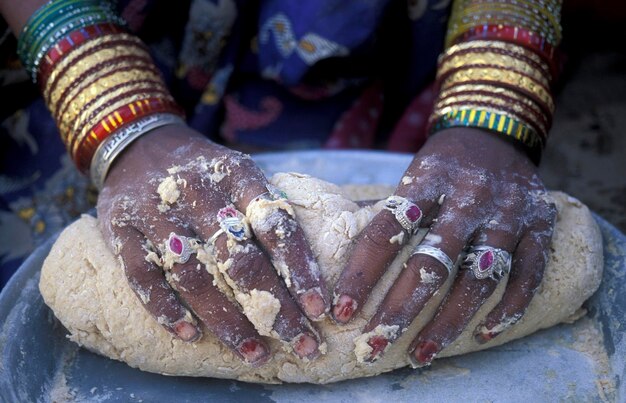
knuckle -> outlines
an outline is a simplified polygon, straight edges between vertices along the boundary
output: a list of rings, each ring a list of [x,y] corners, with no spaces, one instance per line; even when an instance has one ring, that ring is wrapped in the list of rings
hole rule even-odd
[[[240,280],[247,274],[267,265],[265,261],[264,256],[259,249],[251,244],[248,245],[247,252],[231,254],[232,264],[228,271],[229,276],[236,281]]]
[[[175,282],[177,288],[191,295],[195,295],[206,294],[209,290],[211,283],[208,278],[208,276],[201,264],[196,262],[197,263],[188,263],[172,271],[170,278]]]
[[[371,246],[377,249],[388,250],[397,250],[397,244],[389,241],[400,233],[402,233],[406,235],[404,230],[391,213],[385,211],[378,215],[375,220],[370,223],[364,234],[364,241]]]

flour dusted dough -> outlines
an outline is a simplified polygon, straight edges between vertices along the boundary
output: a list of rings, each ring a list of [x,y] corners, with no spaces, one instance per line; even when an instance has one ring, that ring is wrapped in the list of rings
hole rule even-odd
[[[269,340],[275,355],[269,363],[260,368],[250,368],[207,332],[199,342],[191,344],[176,340],[146,312],[127,284],[122,268],[107,247],[98,229],[96,219],[85,216],[64,230],[52,249],[42,269],[40,289],[46,302],[69,331],[71,340],[93,351],[146,371],[175,375],[219,377],[266,383],[289,382],[327,383],[346,379],[373,375],[408,365],[407,347],[419,329],[431,316],[444,292],[438,293],[408,331],[374,364],[359,363],[355,354],[355,340],[398,273],[419,236],[415,237],[399,256],[374,290],[373,296],[352,323],[339,327],[326,320],[317,324],[327,343],[327,354],[314,361],[306,362],[283,350],[278,342]],[[558,219],[543,283],[523,319],[496,339],[481,347],[472,340],[471,331],[498,300],[504,289],[504,281],[459,339],[438,357],[461,354],[495,346],[578,316],[581,305],[597,288],[601,279],[603,263],[600,232],[588,209],[576,200],[562,193],[552,192],[558,207]],[[352,240],[381,207],[380,203],[375,206],[361,208],[349,198],[348,192],[356,199],[384,198],[390,192],[389,187],[353,186],[342,188],[311,177],[295,174],[276,174],[272,183],[287,193],[331,290],[346,259]],[[272,301],[262,304],[272,313]]]

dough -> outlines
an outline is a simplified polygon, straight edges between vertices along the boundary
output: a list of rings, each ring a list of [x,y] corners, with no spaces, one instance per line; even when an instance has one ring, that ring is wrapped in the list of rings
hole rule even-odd
[[[45,301],[67,329],[71,340],[93,351],[146,371],[174,375],[218,377],[265,383],[292,382],[328,383],[346,379],[374,375],[408,365],[407,347],[419,329],[431,316],[444,292],[438,293],[406,333],[374,364],[358,363],[355,353],[355,342],[367,320],[374,312],[414,245],[424,234],[418,234],[399,256],[374,290],[373,295],[355,320],[346,326],[337,327],[328,319],[316,324],[327,342],[327,354],[314,361],[306,362],[283,350],[278,342],[269,340],[274,356],[269,363],[259,368],[250,368],[207,332],[199,342],[191,344],[176,340],[147,313],[129,287],[120,264],[108,249],[93,217],[83,216],[62,233],[45,262],[41,274],[40,289]],[[458,340],[437,357],[461,354],[495,346],[581,315],[581,305],[598,287],[601,279],[603,263],[601,238],[599,230],[587,208],[578,201],[562,193],[552,192],[558,207],[558,218],[549,260],[542,285],[522,320],[486,345],[475,344],[470,332],[498,300],[504,288],[505,279]],[[360,199],[385,198],[391,191],[391,187],[351,186],[344,189],[318,179],[298,174],[276,174],[271,182],[286,192],[318,260],[331,290],[346,259],[350,243],[381,207],[381,203],[361,208],[349,198],[348,192]]]

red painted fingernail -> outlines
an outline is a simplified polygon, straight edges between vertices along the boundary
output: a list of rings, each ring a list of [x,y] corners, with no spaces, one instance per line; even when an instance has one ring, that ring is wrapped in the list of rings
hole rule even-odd
[[[439,350],[439,345],[431,340],[427,340],[419,343],[413,353],[415,360],[421,365],[430,364]]]
[[[306,358],[313,359],[320,355],[320,352],[318,347],[318,343],[315,338],[311,334],[304,333],[295,337],[292,342],[295,353],[301,358]]]
[[[262,341],[252,338],[244,340],[237,349],[244,358],[246,362],[254,366],[258,366],[265,362],[269,359],[269,350]]]
[[[326,311],[325,301],[322,296],[317,289],[311,289],[306,292],[300,296],[300,300],[304,308],[306,316],[313,319],[320,319]]]
[[[482,344],[486,343],[496,337],[499,334],[496,332],[480,332],[474,335],[474,337],[476,342],[480,344]]]
[[[373,349],[370,355],[369,360],[374,361],[381,356],[383,352],[389,343],[389,340],[382,336],[374,336],[366,343]]]
[[[173,325],[173,329],[177,336],[182,340],[187,342],[191,342],[195,341],[200,338],[201,332],[192,324],[184,320],[181,320]]]
[[[347,295],[341,295],[333,309],[333,315],[336,322],[343,323],[347,323],[352,317],[357,307],[357,302]]]

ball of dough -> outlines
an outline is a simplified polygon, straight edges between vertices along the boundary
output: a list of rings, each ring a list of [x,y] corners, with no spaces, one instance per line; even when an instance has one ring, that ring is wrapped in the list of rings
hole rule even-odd
[[[270,362],[259,368],[253,368],[243,363],[206,330],[201,340],[192,344],[175,339],[146,312],[128,285],[121,265],[108,248],[94,217],[84,216],[64,230],[53,247],[42,269],[40,289],[45,301],[68,330],[70,340],[93,351],[142,370],[171,375],[217,377],[264,383],[293,382],[327,383],[347,379],[374,375],[408,365],[407,347],[422,326],[430,319],[451,281],[447,282],[399,340],[387,350],[384,356],[373,364],[359,362],[355,353],[355,341],[398,274],[414,246],[424,234],[416,235],[393,263],[374,290],[372,296],[359,314],[349,325],[338,327],[328,319],[316,324],[326,342],[327,354],[313,361],[302,360],[282,349],[279,341],[269,340],[274,355]],[[551,192],[559,211],[549,259],[542,284],[521,321],[487,344],[477,345],[470,332],[498,301],[504,289],[504,279],[464,333],[437,357],[451,356],[492,347],[579,316],[581,304],[598,288],[602,275],[602,244],[599,230],[588,209],[578,201],[562,193]],[[328,285],[331,290],[349,254],[350,246],[356,236],[381,208],[381,204],[361,208],[353,199],[385,198],[392,190],[389,186],[358,186],[340,187],[309,176],[291,173],[275,175],[270,182],[286,192],[314,252]]]

